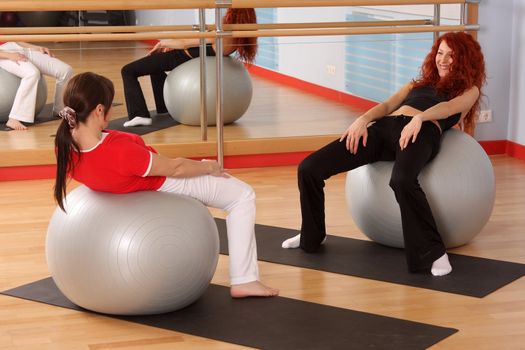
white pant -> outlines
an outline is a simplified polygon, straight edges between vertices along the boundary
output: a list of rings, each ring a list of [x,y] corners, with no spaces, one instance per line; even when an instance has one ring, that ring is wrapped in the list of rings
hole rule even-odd
[[[186,195],[198,200],[207,206],[222,209],[229,213],[226,220],[230,263],[230,279],[232,285],[255,281],[259,279],[257,260],[257,252],[254,228],[255,220],[255,194],[251,186],[233,177],[225,178],[206,175],[189,178],[178,178],[168,177],[159,191]]]
[[[23,47],[14,42],[7,42],[0,46],[0,50],[5,51],[18,52],[24,54],[29,60],[25,62],[16,62],[6,59],[0,59],[0,67],[21,79],[20,85],[17,91],[13,105],[8,118],[30,123],[34,123],[38,82],[40,78],[40,73],[54,77],[56,82],[53,111],[57,113],[64,107],[62,96],[65,87],[73,72],[71,66],[56,58],[50,56],[41,52]]]

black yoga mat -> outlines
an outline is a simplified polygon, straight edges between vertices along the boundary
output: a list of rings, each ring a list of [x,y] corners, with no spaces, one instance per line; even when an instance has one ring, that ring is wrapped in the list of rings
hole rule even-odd
[[[256,236],[258,251],[258,259],[264,261],[365,278],[446,292],[481,298],[525,275],[525,264],[516,263],[454,254],[449,254],[449,259],[453,268],[452,273],[446,276],[434,277],[429,273],[409,273],[406,267],[405,255],[402,249],[392,248],[368,241],[329,235],[325,243],[316,254],[308,254],[299,249],[282,249],[281,242],[298,234],[296,230],[263,225],[255,225]],[[216,219],[219,230],[221,254],[228,254],[225,220]]]
[[[123,317],[107,316],[127,321],[241,345],[263,349],[405,349],[425,349],[455,333],[458,330],[420,323],[301,301],[283,297],[267,298],[232,299],[229,295],[229,288],[212,284],[203,296],[193,304],[181,310],[160,315]],[[70,302],[58,289],[51,278],[48,278],[2,292],[2,294],[81,311],[86,311]]]
[[[111,130],[117,130],[135,134],[142,135],[163,129],[181,124],[176,121],[168,114],[161,114],[157,115],[152,111],[149,112],[152,117],[152,124],[148,126],[144,126],[126,127],[123,126],[124,122],[129,121],[128,117],[124,117],[116,119],[111,120],[107,128]]]
[[[58,120],[58,117],[53,116],[53,104],[49,103],[51,104],[46,104],[38,115],[36,116],[33,124],[28,123],[25,125],[34,125],[51,121],[56,120]],[[0,130],[5,131],[11,131],[12,129],[7,127],[5,123],[7,122],[3,122],[1,123],[0,124]]]
[[[55,116],[53,116],[53,104],[51,103],[47,103],[35,118],[34,122],[33,124],[29,123],[25,124],[30,126],[43,123],[58,120],[59,118]],[[5,122],[0,122],[0,130],[3,131],[11,131],[12,129],[7,127]],[[122,103],[113,103],[113,106],[117,106],[122,105]]]

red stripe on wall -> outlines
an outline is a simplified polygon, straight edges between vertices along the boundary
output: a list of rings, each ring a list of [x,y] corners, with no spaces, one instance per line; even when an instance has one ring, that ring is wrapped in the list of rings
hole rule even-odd
[[[285,153],[245,155],[224,156],[225,169],[248,168],[278,166],[297,165],[312,152],[287,152]],[[53,179],[55,176],[55,165],[37,165],[35,166],[5,167],[0,169],[0,181],[14,181],[44,179]],[[480,141],[481,145],[488,155],[505,154],[525,161],[525,146],[509,141],[499,140],[497,141]]]
[[[525,160],[525,146],[511,141],[507,141],[506,154],[513,157],[523,160]]]
[[[260,167],[278,166],[297,165],[312,152],[287,152],[289,153],[267,154],[248,155],[228,156],[224,158],[224,166],[226,169]]]
[[[224,164],[226,169],[261,167],[277,166],[296,165],[300,163],[303,159],[312,152],[286,152],[288,153],[267,154],[245,155],[224,156]],[[0,181],[15,181],[26,180],[49,179],[55,178],[55,165],[37,165],[33,166],[24,166],[6,167],[0,168]],[[202,158],[195,158],[196,161]],[[215,157],[206,157],[212,159]]]
[[[51,179],[55,177],[56,165],[36,165],[34,166],[28,166],[6,167],[0,168],[0,181],[15,181],[24,180],[47,179]]]
[[[506,154],[506,150],[508,141],[504,140],[497,140],[493,141],[479,141],[480,144],[485,151],[488,155],[505,154]]]
[[[251,75],[252,74],[258,76],[307,92],[332,100],[346,104],[358,109],[367,110],[378,104],[376,102],[372,101],[335,90],[308,82],[289,76],[255,65],[252,65],[247,67]]]

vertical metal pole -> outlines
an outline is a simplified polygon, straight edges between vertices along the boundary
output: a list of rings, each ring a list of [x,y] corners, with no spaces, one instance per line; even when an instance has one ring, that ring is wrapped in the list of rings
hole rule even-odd
[[[435,4],[434,7],[434,24],[435,26],[439,26],[440,24],[440,16],[441,18],[440,11],[440,4]],[[436,41],[440,34],[439,32],[434,32],[434,41]]]
[[[208,122],[207,113],[207,95],[206,72],[206,38],[200,38],[200,49],[199,53],[200,61],[200,103],[201,111],[200,109],[201,138],[202,142],[207,140],[207,126]],[[205,9],[199,9],[199,32],[205,32],[206,30]]]
[[[216,40],[215,46],[216,54],[216,117],[217,139],[217,160],[222,167],[224,167],[224,150],[223,115],[223,63],[223,40],[221,35],[222,33],[222,8],[218,7],[215,10]]]
[[[467,5],[468,7],[467,3],[466,3],[459,5],[461,6],[460,11],[460,25],[464,25],[466,23],[466,19]]]

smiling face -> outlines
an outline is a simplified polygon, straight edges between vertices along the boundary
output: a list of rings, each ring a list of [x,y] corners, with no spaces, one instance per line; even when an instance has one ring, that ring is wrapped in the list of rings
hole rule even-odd
[[[450,72],[453,61],[452,55],[453,53],[452,49],[447,45],[446,41],[443,40],[440,44],[435,59],[436,66],[440,77],[443,78]]]

